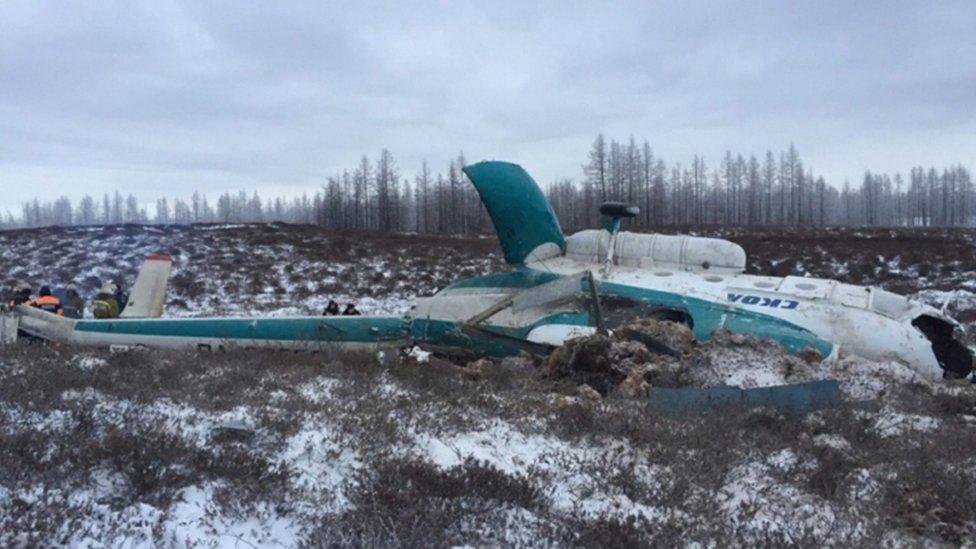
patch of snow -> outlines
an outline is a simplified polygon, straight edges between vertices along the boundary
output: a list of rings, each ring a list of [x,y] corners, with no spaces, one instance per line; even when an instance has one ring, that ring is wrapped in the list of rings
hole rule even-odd
[[[834,434],[818,434],[813,437],[814,444],[818,446],[829,447],[837,450],[846,451],[851,451],[851,444],[842,436]]]
[[[316,404],[322,404],[330,400],[333,396],[335,388],[339,385],[339,381],[335,379],[322,377],[313,380],[298,387],[299,394],[309,401]]]
[[[794,466],[798,457],[789,450],[785,450],[772,456],[737,466],[728,475],[726,481],[717,496],[721,508],[728,520],[748,538],[750,534],[760,536],[765,533],[779,533],[789,540],[800,540],[808,531],[820,540],[836,527],[836,513],[829,503],[813,495],[802,492],[795,486],[782,480],[785,467]]]
[[[344,491],[344,487],[354,471],[362,466],[361,457],[353,447],[352,441],[321,418],[310,418],[305,420],[298,432],[288,438],[283,448],[274,460],[280,466],[287,466],[292,472],[290,483],[294,489],[307,495],[315,502],[316,512],[326,511],[338,512],[347,507],[349,503]]]
[[[482,430],[459,433],[439,439],[433,439],[427,435],[422,434],[416,437],[416,444],[422,448],[427,447],[432,449],[428,456],[436,465],[446,468],[458,465],[468,458],[486,462],[507,473],[513,474],[524,473],[531,465],[544,463],[550,455],[571,452],[571,447],[558,439],[536,435],[527,435],[515,429],[508,423],[498,420],[491,420]]]
[[[910,296],[911,298],[925,303],[937,309],[941,310],[948,300],[949,304],[948,310],[952,311],[971,310],[976,309],[976,292],[964,289],[958,288],[950,291],[931,289],[922,290]]]
[[[84,355],[76,355],[73,360],[73,363],[80,369],[86,371],[92,371],[98,368],[103,367],[108,365],[108,361],[101,357]]]
[[[74,422],[71,412],[57,409],[43,411],[29,410],[13,404],[3,403],[0,406],[0,429],[9,434],[36,431],[49,433],[65,431],[71,427]]]
[[[888,393],[896,387],[910,384],[931,385],[930,381],[922,377],[912,369],[904,365],[893,361],[883,362],[876,362],[854,356],[845,356],[827,364],[829,376],[838,380],[841,392],[846,396],[854,400],[869,400],[879,398]]]
[[[873,429],[883,437],[892,437],[901,435],[911,431],[922,431],[924,432],[936,430],[942,424],[938,419],[922,415],[899,412],[886,407],[878,416],[873,425]]]
[[[733,386],[745,388],[767,387],[828,378],[822,363],[809,363],[787,352],[777,345],[769,345],[766,341],[734,334],[724,333],[713,335],[713,341],[706,344],[703,353],[706,359],[701,367],[691,370],[703,386]]]
[[[260,504],[247,516],[230,518],[224,515],[219,505],[214,500],[214,486],[210,484],[183,489],[176,503],[162,516],[163,539],[175,540],[176,547],[186,546],[221,547],[291,547],[299,545],[300,528],[289,518],[280,516],[271,504]],[[188,539],[190,544],[182,545]]]

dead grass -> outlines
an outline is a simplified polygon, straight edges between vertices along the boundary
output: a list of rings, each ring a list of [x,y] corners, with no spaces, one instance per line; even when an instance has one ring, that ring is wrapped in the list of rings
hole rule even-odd
[[[554,545],[654,546],[688,542],[802,545],[823,543],[813,532],[748,534],[725,523],[714,499],[737,465],[787,450],[797,453],[800,464],[780,479],[843,509],[841,523],[865,522],[866,534],[832,541],[878,539],[891,529],[954,544],[973,534],[973,437],[967,421],[970,399],[965,396],[933,396],[911,387],[888,404],[935,416],[944,424],[939,431],[884,438],[873,431],[870,413],[878,409],[876,404],[852,405],[806,417],[759,410],[674,420],[650,416],[640,401],[611,396],[595,407],[552,408],[547,395],[564,389],[535,372],[516,370],[474,381],[446,363],[381,368],[366,357],[326,357],[318,355],[232,352],[201,355],[174,353],[104,355],[108,363],[92,372],[72,372],[73,350],[22,346],[3,351],[5,364],[33,360],[41,366],[2,375],[3,400],[43,412],[71,410],[71,429],[65,433],[36,430],[5,434],[0,446],[3,487],[45,485],[69,492],[86,485],[92,472],[108,470],[126,479],[113,504],[120,508],[137,502],[165,507],[181,489],[214,478],[226,483],[222,498],[229,510],[247,506],[247,502],[275,500],[286,514],[294,497],[287,489],[288,470],[273,472],[263,450],[293,433],[310,413],[335,417],[344,434],[374,460],[351,481],[350,493],[356,509],[323,519],[306,541],[319,546],[439,546],[466,543],[506,543],[497,533],[506,528],[529,532]],[[539,429],[580,445],[606,439],[625,440],[650,461],[667,468],[651,482],[609,452],[602,467],[588,472],[632,501],[669,511],[670,517],[664,524],[637,517],[553,513],[545,496],[546,473],[537,470],[514,476],[474,461],[445,471],[422,461],[393,457],[389,449],[404,442],[403,429],[410,427],[433,433],[468,430],[484,415]],[[131,416],[118,425],[100,423],[85,401],[65,401],[57,395],[87,388],[146,404],[169,399],[219,411],[243,404],[263,410],[258,422],[262,444],[221,443],[204,450],[188,445],[161,424],[146,424]],[[3,528],[11,532],[31,532],[29,539],[45,545],[67,525],[85,519],[84,511],[53,495],[38,503],[11,501]],[[295,389],[322,378],[343,380],[326,402],[310,401]],[[851,496],[861,471],[869,471],[879,486],[877,494],[859,499]],[[831,434],[848,442],[850,451],[818,445],[814,437]],[[386,395],[380,387],[391,383],[407,391],[406,395]],[[270,405],[269,396],[281,392],[288,396]],[[425,418],[431,408],[445,411]],[[744,509],[744,517],[761,509]]]
[[[511,544],[505,529],[554,545],[654,546],[688,542],[804,545],[824,541],[813,532],[752,532],[731,526],[715,499],[739,466],[788,450],[798,459],[778,480],[832,506],[838,516],[837,540],[860,543],[897,531],[954,544],[976,533],[976,468],[971,457],[976,451],[970,420],[973,398],[967,391],[948,396],[910,387],[889,396],[886,406],[938,418],[941,428],[884,438],[872,428],[881,403],[848,404],[809,416],[794,416],[772,411],[732,411],[674,420],[651,415],[642,400],[611,395],[593,406],[555,406],[553,394],[572,394],[572,386],[534,369],[495,366],[480,378],[471,378],[449,363],[379,365],[371,356],[260,352],[93,354],[107,362],[88,370],[80,368],[77,349],[17,345],[0,353],[0,409],[29,411],[43,418],[67,418],[53,423],[7,424],[0,434],[0,485],[12,493],[43,486],[46,496],[37,502],[15,498],[6,504],[0,529],[22,533],[38,544],[50,543],[69,523],[86,520],[86,509],[70,505],[68,495],[91,484],[94,475],[110,474],[123,480],[111,503],[117,510],[140,502],[165,509],[184,488],[216,481],[225,513],[243,513],[259,502],[272,502],[283,515],[298,513],[295,503],[305,497],[289,484],[294,473],[270,458],[309,421],[328,421],[368,465],[348,479],[347,494],[354,505],[343,512],[319,516],[306,541],[320,546],[440,546],[466,543]],[[555,512],[551,504],[551,470],[531,467],[516,475],[471,459],[447,470],[394,450],[413,447],[412,431],[434,436],[476,430],[485,420],[502,421],[528,433],[548,434],[577,448],[623,440],[634,454],[620,454],[607,445],[604,458],[590,463],[585,473],[601,480],[601,489],[662,511],[662,520],[650,522],[637,516]],[[211,438],[201,447],[179,433],[165,417],[146,416],[142,411],[166,402],[214,414],[243,406],[254,411],[254,437],[246,440]],[[97,410],[105,400],[137,403],[132,412],[115,418]],[[636,455],[660,468],[651,479],[627,455]],[[303,389],[324,384],[331,388],[319,398]],[[845,447],[824,446],[824,435],[845,441]],[[872,492],[862,484],[866,473],[877,486]],[[763,508],[743,508],[739,515],[751,517]]]
[[[337,231],[311,226],[279,224],[222,226],[208,225],[144,227],[129,226],[49,228],[0,232],[0,289],[9,288],[22,278],[34,284],[64,285],[74,280],[83,295],[91,295],[109,278],[133,281],[146,253],[167,252],[175,258],[167,307],[172,313],[208,307],[219,309],[266,311],[301,305],[311,297],[346,296],[353,299],[392,295],[428,295],[459,277],[459,273],[472,277],[502,267],[496,239]],[[407,285],[397,273],[416,272]]]

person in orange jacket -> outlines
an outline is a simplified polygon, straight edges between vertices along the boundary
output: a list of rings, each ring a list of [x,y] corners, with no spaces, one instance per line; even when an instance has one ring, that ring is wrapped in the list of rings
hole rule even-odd
[[[63,316],[64,312],[60,300],[55,296],[52,293],[48,286],[42,286],[39,292],[39,297],[33,301],[32,306],[36,307],[48,312]]]

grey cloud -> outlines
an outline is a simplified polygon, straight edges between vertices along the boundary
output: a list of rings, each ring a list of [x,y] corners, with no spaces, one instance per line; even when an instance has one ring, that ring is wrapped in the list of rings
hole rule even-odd
[[[147,201],[162,193],[186,195],[196,188],[216,192],[244,187],[268,193],[316,188],[327,175],[387,146],[408,174],[426,157],[436,168],[463,149],[469,158],[504,157],[524,163],[543,182],[561,176],[579,177],[588,146],[599,131],[616,138],[646,138],[666,160],[687,162],[697,152],[716,162],[725,149],[760,153],[796,142],[808,165],[839,185],[846,176],[856,181],[865,168],[906,171],[909,161],[972,161],[976,153],[976,7],[970,2],[849,3],[835,2],[684,2],[607,4],[591,2],[365,3],[128,2],[85,4],[14,2],[0,12],[0,209],[14,209],[35,194],[76,196],[124,187]]]

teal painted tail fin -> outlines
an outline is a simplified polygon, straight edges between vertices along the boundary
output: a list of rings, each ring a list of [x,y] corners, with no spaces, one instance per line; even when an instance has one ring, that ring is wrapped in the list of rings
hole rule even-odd
[[[503,250],[506,262],[510,264],[521,264],[558,255],[565,251],[565,240],[557,218],[541,189],[524,169],[516,164],[498,161],[486,161],[468,166],[463,169],[477,190],[491,218]]]

